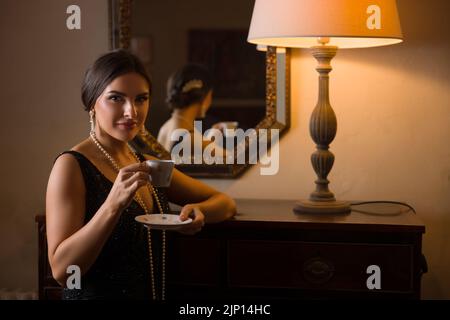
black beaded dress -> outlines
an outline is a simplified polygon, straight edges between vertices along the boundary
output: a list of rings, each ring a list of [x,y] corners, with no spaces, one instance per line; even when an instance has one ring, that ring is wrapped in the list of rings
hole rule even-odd
[[[152,299],[152,291],[150,270],[148,240],[147,229],[141,224],[135,221],[136,216],[145,214],[144,210],[134,199],[129,207],[122,213],[115,227],[97,259],[87,272],[81,278],[81,289],[73,289],[63,288],[63,299],[67,300],[88,299]],[[85,224],[91,219],[106,199],[112,187],[113,183],[104,176],[93,163],[82,154],[75,151],[65,151],[59,155],[70,153],[77,159],[82,172],[86,189],[85,212]],[[152,230],[152,249],[157,296],[160,297],[161,283],[161,251],[162,238],[161,231]],[[155,188],[163,208],[166,213],[170,212],[166,192],[161,188]],[[139,160],[143,161],[146,159],[138,153]],[[158,210],[155,199],[152,199],[155,205],[153,210]]]

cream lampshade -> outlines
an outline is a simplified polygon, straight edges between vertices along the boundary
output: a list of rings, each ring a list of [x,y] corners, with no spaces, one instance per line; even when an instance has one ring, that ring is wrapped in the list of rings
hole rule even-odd
[[[371,47],[395,44],[402,41],[402,34],[395,0],[256,0],[252,17],[248,38],[249,43],[285,47],[309,48],[318,44],[317,38],[326,37],[331,39],[328,45],[344,48],[354,48]]]
[[[248,38],[249,43],[269,46],[307,48],[311,48],[313,56],[318,60],[319,64],[316,69],[319,73],[319,99],[310,119],[310,134],[316,145],[316,151],[310,156],[313,167],[317,175],[316,190],[312,192],[309,198],[298,202],[293,211],[299,213],[345,213],[350,212],[350,203],[346,201],[338,201],[328,187],[329,182],[327,177],[334,163],[334,156],[329,150],[329,146],[335,137],[337,128],[337,120],[329,101],[329,73],[332,69],[331,60],[336,54],[338,48],[356,48],[381,46],[394,44],[402,42],[402,34],[395,0],[256,0],[254,8]]]

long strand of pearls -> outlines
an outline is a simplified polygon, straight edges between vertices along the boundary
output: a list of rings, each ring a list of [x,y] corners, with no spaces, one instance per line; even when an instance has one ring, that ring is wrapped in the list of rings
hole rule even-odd
[[[162,289],[161,296],[162,300],[165,300],[165,267],[166,245],[166,234],[164,229],[162,232]],[[161,205],[160,200],[154,187],[150,183],[146,183],[151,193],[153,193],[157,203],[160,213],[163,214],[164,212]],[[142,200],[138,194],[136,194],[138,202],[140,202],[147,214],[148,214],[148,210],[145,204]],[[150,229],[148,229],[148,234],[149,248],[151,248],[151,240]],[[135,152],[129,146],[132,153],[137,162],[140,162]],[[153,267],[152,254],[150,258],[151,262],[151,268],[153,271]],[[153,272],[152,270],[152,287],[154,287],[154,283]],[[156,299],[154,296],[154,300]],[[152,291],[155,292],[155,290]]]
[[[148,228],[148,242],[149,252],[150,270],[151,276],[152,294],[153,300],[156,300],[156,292],[154,272],[154,267],[152,250],[151,235],[150,228]],[[113,157],[106,151],[97,139],[94,132],[91,131],[90,137],[94,143],[103,154],[109,161],[114,169],[118,172],[120,171],[120,167]],[[165,266],[166,244],[166,235],[163,229],[162,236],[162,286],[161,299],[165,301]],[[149,190],[154,196],[156,200],[160,213],[163,214],[164,212],[158,196],[153,186],[148,182],[147,186]],[[146,214],[150,214],[149,210],[139,194],[136,191],[135,198],[136,200],[141,206],[144,210]],[[132,154],[137,162],[141,162],[140,161],[134,150],[128,145]]]

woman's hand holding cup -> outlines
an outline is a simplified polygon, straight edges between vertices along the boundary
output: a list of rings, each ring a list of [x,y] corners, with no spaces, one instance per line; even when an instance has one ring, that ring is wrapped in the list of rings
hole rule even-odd
[[[106,202],[113,208],[121,212],[130,205],[138,189],[145,185],[149,182],[149,175],[151,172],[151,168],[144,162],[140,163],[135,163],[122,168],[117,175],[117,176],[109,194],[105,202]]]

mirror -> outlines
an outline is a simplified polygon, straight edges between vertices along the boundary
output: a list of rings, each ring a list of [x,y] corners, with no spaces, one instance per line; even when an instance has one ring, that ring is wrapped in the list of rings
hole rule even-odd
[[[181,66],[189,62],[202,63],[211,71],[214,80],[214,90],[212,104],[201,123],[203,132],[216,122],[235,121],[242,130],[255,129],[258,136],[260,129],[278,129],[282,136],[290,126],[289,77],[290,54],[289,49],[268,47],[265,52],[257,51],[255,46],[246,41],[254,0],[232,0],[220,2],[205,0],[178,1],[174,0],[159,1],[151,0],[109,0],[110,26],[110,49],[123,48],[128,49],[140,57],[152,77],[153,84],[152,103],[146,125],[148,133],[135,139],[132,145],[140,151],[167,159],[171,157],[169,152],[156,139],[160,127],[170,116],[170,112],[165,102],[166,84],[168,77]],[[178,164],[177,168],[193,177],[214,178],[235,178],[242,174],[254,162],[249,159],[251,139],[234,139],[231,144],[233,161],[226,161],[222,164],[188,163]],[[244,163],[236,158],[243,152],[246,156]]]

